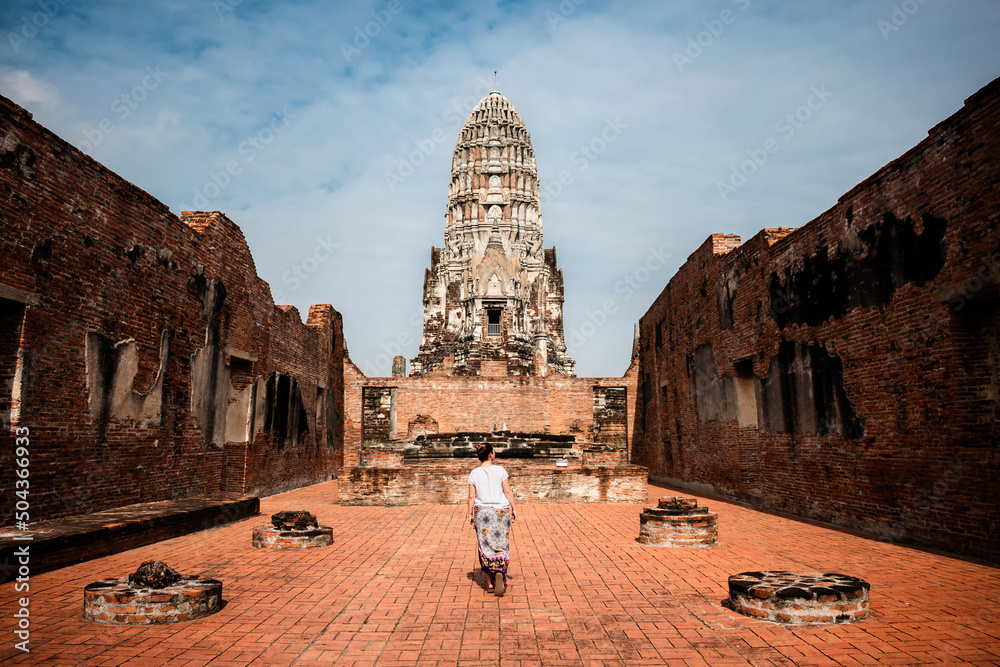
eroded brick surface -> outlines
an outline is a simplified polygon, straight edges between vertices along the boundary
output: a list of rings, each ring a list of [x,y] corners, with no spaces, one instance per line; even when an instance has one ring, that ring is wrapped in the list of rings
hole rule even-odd
[[[84,604],[83,617],[88,620],[106,624],[123,625],[154,625],[174,623],[202,618],[218,612],[221,607],[223,583],[213,579],[183,579],[168,587],[152,589],[130,587],[127,580],[109,579],[91,583],[84,588]]]
[[[32,121],[26,110],[0,97],[0,135],[16,141],[21,159],[0,164],[0,256],[0,380],[6,389],[0,408],[13,426],[31,430],[31,520],[48,519],[131,504],[222,492],[269,493],[327,479],[341,465],[343,340],[340,314],[328,305],[311,306],[305,325],[294,307],[274,305],[268,285],[258,277],[249,248],[239,227],[220,212],[187,212],[176,218],[166,206]],[[0,497],[0,514],[11,520],[17,496],[7,492]],[[0,488],[13,488],[14,465],[0,466]]]
[[[625,447],[630,462],[635,402],[637,362],[633,363],[621,378],[581,378],[552,374],[546,377],[497,377],[488,379],[458,376],[390,377],[367,377],[347,359],[344,371],[344,460],[347,467],[359,465],[361,446],[366,443],[379,442],[401,446],[412,442],[428,431],[419,428],[409,429],[410,424],[433,423],[438,438],[460,433],[487,432],[505,427],[512,432],[570,436],[581,445],[592,442],[602,423],[615,424],[614,442]],[[595,406],[595,394],[614,387],[615,404],[625,403],[612,418],[603,405]]]
[[[647,466],[654,478],[881,535],[995,560],[1000,544],[1000,304],[997,285],[1000,274],[1000,82],[995,81],[968,99],[964,108],[932,129],[927,139],[841,197],[835,206],[799,229],[765,229],[744,244],[734,235],[714,234],[691,255],[642,318],[634,461]]]
[[[300,549],[321,547],[333,544],[332,529],[327,526],[320,526],[304,529],[281,529],[274,526],[265,525],[253,528],[251,540],[253,547],[265,549]]]

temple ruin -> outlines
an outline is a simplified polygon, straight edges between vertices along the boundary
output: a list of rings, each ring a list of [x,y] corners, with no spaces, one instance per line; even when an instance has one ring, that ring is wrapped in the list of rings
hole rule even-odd
[[[543,249],[538,178],[529,134],[512,104],[496,91],[483,98],[461,130],[453,158],[443,248],[433,248],[424,283],[424,339],[407,375],[401,358],[391,377],[367,377],[349,360],[339,312],[325,304],[311,306],[304,323],[296,308],[275,304],[237,224],[220,212],[170,213],[166,206],[33,121],[28,111],[0,97],[0,410],[5,422],[4,455],[11,461],[17,429],[31,429],[31,512],[50,520],[138,503],[224,494],[265,495],[338,477],[342,503],[455,502],[472,440],[496,442],[524,500],[644,502],[647,479],[898,540],[995,561],[1000,542],[1000,179],[1000,79],[984,87],[918,145],[843,195],[833,207],[798,229],[765,228],[746,242],[731,234],[712,234],[684,263],[642,317],[631,361],[621,377],[577,378],[562,335],[563,278],[552,249]],[[0,513],[15,516],[15,466],[0,467]]]
[[[645,500],[645,469],[630,462],[630,398],[635,392],[637,355],[620,378],[577,378],[564,341],[562,307],[564,298],[562,272],[556,268],[554,249],[543,249],[538,175],[529,133],[512,103],[495,90],[479,101],[461,128],[451,163],[444,248],[432,248],[432,266],[424,275],[424,335],[408,377],[405,372],[405,359],[396,357],[392,378],[369,378],[348,361],[345,368],[345,411],[344,470],[339,487],[341,502],[363,504],[445,502],[464,502],[464,486],[475,442],[489,442],[520,481],[514,495],[531,501],[632,502]],[[555,460],[565,460],[567,468],[552,470]]]

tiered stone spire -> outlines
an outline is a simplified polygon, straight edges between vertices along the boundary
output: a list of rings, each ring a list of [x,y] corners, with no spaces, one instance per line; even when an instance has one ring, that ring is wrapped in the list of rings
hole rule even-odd
[[[556,268],[555,249],[542,249],[542,218],[539,209],[539,183],[530,136],[512,103],[495,90],[480,101],[462,127],[454,153],[445,228],[445,248],[432,248],[432,265],[424,277],[424,336],[418,356],[413,360],[412,373],[418,375],[435,371],[463,375],[544,375],[551,371],[572,375],[575,364],[565,353],[562,320],[562,272]]]

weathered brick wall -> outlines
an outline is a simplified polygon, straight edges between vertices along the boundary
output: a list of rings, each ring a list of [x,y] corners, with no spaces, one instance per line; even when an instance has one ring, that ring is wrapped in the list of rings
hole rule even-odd
[[[403,466],[404,460],[404,456],[403,452],[380,446],[369,446],[363,448],[361,454],[361,464],[366,467],[377,468],[398,468]]]
[[[627,462],[626,458],[627,454],[626,450],[612,445],[605,446],[592,446],[584,447],[582,454],[582,461],[583,465],[621,465]]]
[[[627,439],[627,393],[623,388],[615,387],[595,387],[593,392],[594,402],[594,442],[619,446],[624,446]]]
[[[31,428],[31,519],[37,520],[138,502],[225,491],[248,493],[271,492],[325,479],[342,463],[343,353],[340,316],[330,306],[313,307],[307,326],[294,309],[274,307],[267,284],[257,276],[253,259],[240,229],[220,213],[191,213],[177,219],[167,207],[32,121],[27,111],[0,97],[0,328],[2,410],[13,425]],[[266,428],[265,384],[272,373],[295,378],[301,428],[294,443]],[[12,439],[4,428],[0,482],[0,522],[12,519]],[[252,445],[239,440],[252,425]],[[248,423],[250,405],[255,405],[253,424]]]
[[[537,502],[588,502],[645,503],[648,499],[645,468],[626,464],[604,467],[572,465],[566,469],[532,462],[505,459],[498,461],[510,474],[510,486],[516,501]],[[436,503],[463,504],[468,500],[468,474],[479,464],[476,460],[444,461],[437,465],[425,464],[392,468],[359,467],[345,468],[338,481],[339,500],[343,504],[380,505],[400,505]]]
[[[1000,352],[1000,302],[996,288],[1000,259],[1000,82],[995,81],[968,100],[964,109],[931,130],[927,139],[843,196],[833,208],[797,230],[766,229],[742,245],[732,235],[714,234],[687,260],[641,320],[639,400],[635,448],[652,474],[755,504],[903,540],[996,560],[1000,541]]]
[[[472,432],[488,432],[503,426],[514,432],[574,435],[580,442],[592,442],[594,434],[595,412],[594,403],[595,387],[623,387],[626,397],[635,395],[637,364],[633,364],[622,378],[581,378],[552,374],[546,377],[476,377],[442,376],[368,378],[349,359],[345,364],[345,466],[358,465],[357,450],[375,432],[366,425],[363,414],[375,415],[373,399],[391,387],[395,393],[395,441],[408,438],[408,424],[421,420],[434,420],[438,433]],[[635,401],[628,400],[627,423],[633,423]],[[630,431],[619,438],[622,445],[631,446]]]
[[[396,414],[396,390],[391,387],[364,387],[363,392],[363,410],[362,427],[364,444],[388,442],[395,437],[397,431],[395,422]]]

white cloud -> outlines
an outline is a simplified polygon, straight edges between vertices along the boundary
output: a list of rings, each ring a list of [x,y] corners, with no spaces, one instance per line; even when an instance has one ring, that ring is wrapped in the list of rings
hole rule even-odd
[[[59,94],[57,88],[51,84],[33,77],[28,71],[21,69],[14,69],[0,68],[0,90],[12,100],[25,107],[39,107],[47,109],[57,106],[59,101]]]

